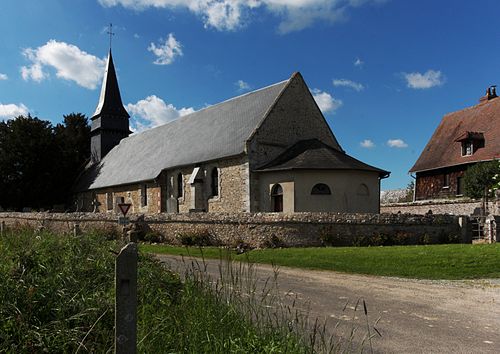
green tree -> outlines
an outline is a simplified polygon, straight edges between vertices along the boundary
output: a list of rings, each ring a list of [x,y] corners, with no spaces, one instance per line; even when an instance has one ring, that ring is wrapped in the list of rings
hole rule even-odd
[[[38,208],[51,208],[55,204],[60,204],[69,200],[72,186],[86,157],[89,157],[90,133],[86,117],[80,114],[71,114],[64,117],[64,124],[59,124],[54,128],[51,123],[31,116],[20,116],[14,119],[0,122],[0,205],[4,208],[10,208],[19,210],[25,207]]]
[[[464,192],[466,196],[473,198],[481,198],[483,203],[482,208],[484,212],[486,209],[488,197],[492,196],[492,188],[495,183],[495,176],[500,173],[500,166],[497,160],[478,163],[468,168],[464,175]]]

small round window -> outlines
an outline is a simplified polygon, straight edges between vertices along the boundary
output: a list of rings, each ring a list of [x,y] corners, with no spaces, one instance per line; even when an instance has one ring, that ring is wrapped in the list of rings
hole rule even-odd
[[[311,195],[331,195],[331,191],[328,185],[327,185],[323,183],[319,183],[315,185],[314,185],[311,191]]]

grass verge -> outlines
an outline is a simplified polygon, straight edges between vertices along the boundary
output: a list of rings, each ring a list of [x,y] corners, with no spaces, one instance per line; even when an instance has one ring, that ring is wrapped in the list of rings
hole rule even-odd
[[[243,255],[232,254],[233,260],[272,264],[299,268],[336,271],[350,273],[423,279],[467,279],[500,278],[500,244],[483,245],[451,244],[449,245],[400,246],[383,247],[293,248],[252,250]],[[217,259],[221,257],[221,253],[226,251],[214,247],[200,248],[192,247],[188,248],[163,245],[154,245],[144,244],[139,247],[143,252],[166,254],[213,258]]]
[[[114,322],[114,253],[120,248],[115,242],[107,241],[100,234],[88,234],[76,237],[24,230],[6,233],[0,241],[0,352],[17,353],[47,352],[52,353],[81,352],[104,353],[113,352]],[[280,322],[273,325],[255,323],[225,296],[220,296],[204,279],[189,277],[182,283],[177,275],[170,272],[148,255],[140,254],[138,276],[138,351],[142,353],[297,353],[312,352],[307,344]]]

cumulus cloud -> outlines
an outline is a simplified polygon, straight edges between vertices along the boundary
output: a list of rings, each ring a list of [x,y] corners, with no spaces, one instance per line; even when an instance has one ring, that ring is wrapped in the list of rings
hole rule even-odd
[[[26,116],[29,112],[28,108],[25,105],[21,103],[19,105],[15,104],[4,104],[0,103],[0,119],[11,119],[21,115]]]
[[[360,143],[360,145],[361,147],[366,148],[374,148],[375,146],[375,144],[370,139],[366,139],[364,140]]]
[[[429,70],[423,74],[418,72],[408,73],[403,73],[404,78],[406,79],[408,87],[414,89],[428,89],[436,86],[440,86],[444,84],[445,78],[440,71]]]
[[[354,90],[360,92],[358,91],[362,91],[364,89],[364,85],[361,84],[347,79],[334,79],[333,81],[333,85],[337,87],[346,87]]]
[[[132,130],[136,132],[162,125],[178,118],[184,115],[192,113],[195,111],[192,107],[177,109],[173,104],[168,104],[162,99],[155,95],[151,95],[142,100],[139,100],[136,104],[129,103],[126,107],[128,111],[132,116],[133,119],[132,124]]]
[[[354,66],[357,67],[361,67],[365,64],[364,63],[358,56],[353,63]]]
[[[8,76],[6,74],[0,73],[0,81],[5,80],[9,79],[8,78]]]
[[[333,23],[346,19],[346,10],[368,4],[382,3],[387,0],[98,0],[101,5],[108,7],[120,5],[137,10],[143,10],[150,7],[159,8],[185,8],[202,18],[205,26],[221,30],[235,30],[244,25],[246,21],[255,9],[260,8],[279,18],[280,22],[278,29],[282,34],[303,29],[310,26],[318,21]]]
[[[327,113],[331,112],[333,113],[344,103],[339,99],[332,97],[329,93],[316,89],[312,89],[311,92],[315,101],[320,109],[323,113]]]
[[[49,77],[49,73],[44,70],[48,67],[55,69],[57,78],[73,81],[83,87],[90,89],[95,89],[100,82],[104,71],[105,64],[105,60],[92,55],[80,50],[77,46],[54,40],[50,40],[46,44],[35,49],[29,48],[23,50],[23,54],[31,63],[31,65],[21,67],[21,74],[24,80],[33,80],[39,82]]]
[[[408,147],[408,144],[406,143],[401,139],[390,139],[387,141],[387,145],[390,147],[395,148],[404,148]]]
[[[154,64],[161,65],[168,65],[172,63],[176,57],[183,55],[181,43],[174,37],[173,33],[169,33],[169,34],[163,45],[161,42],[157,45],[151,43],[147,50],[152,52],[157,58],[154,62]]]
[[[242,80],[238,80],[235,84],[238,88],[238,91],[245,91],[250,89],[251,88],[249,84],[246,82]]]

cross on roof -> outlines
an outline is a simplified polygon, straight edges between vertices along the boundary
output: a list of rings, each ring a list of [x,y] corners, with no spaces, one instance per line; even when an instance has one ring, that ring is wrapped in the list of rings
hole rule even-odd
[[[116,34],[112,31],[112,23],[110,23],[109,26],[109,28],[107,32],[109,34],[110,38],[109,47],[111,51],[112,43],[112,36]]]

